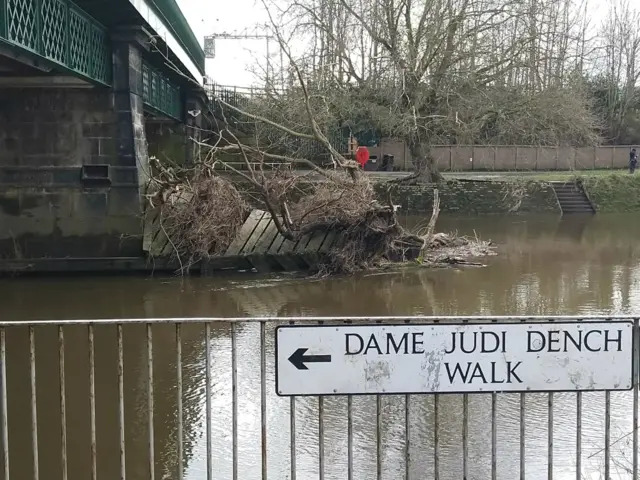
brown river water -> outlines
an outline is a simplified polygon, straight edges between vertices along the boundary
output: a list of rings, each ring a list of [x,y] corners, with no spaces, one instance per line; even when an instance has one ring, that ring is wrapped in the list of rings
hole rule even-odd
[[[453,315],[603,315],[640,313],[640,225],[637,215],[601,215],[585,218],[527,217],[440,218],[439,231],[453,230],[498,242],[500,255],[485,259],[486,268],[418,269],[318,280],[287,276],[261,277],[247,273],[210,278],[74,277],[0,279],[0,316],[3,320],[174,317]],[[238,470],[233,477],[231,344],[229,324],[213,325],[211,338],[212,366],[212,425],[213,479],[261,479],[260,350],[258,323],[237,326],[238,390]],[[144,326],[134,325],[124,327],[124,378],[126,463],[128,479],[149,478],[146,388],[147,371]],[[200,324],[183,327],[184,479],[206,479],[204,332]],[[90,479],[87,327],[69,327],[65,331],[69,479]],[[36,328],[36,366],[40,479],[60,479],[60,421],[57,329]],[[98,479],[119,479],[117,356],[115,326],[96,326],[96,414]],[[7,332],[7,355],[10,463],[12,479],[33,479],[27,330],[15,327]],[[176,479],[176,387],[175,340],[173,327],[164,325],[154,329],[155,445],[155,479]],[[267,326],[267,457],[268,479],[290,479],[289,399],[274,395],[273,327]],[[405,476],[405,396],[381,396],[380,479],[399,479]],[[410,396],[410,479],[434,479],[434,396]],[[446,395],[438,401],[438,461],[439,479],[462,479],[462,395]],[[553,479],[576,478],[576,395],[560,393],[553,398]],[[517,479],[520,465],[520,394],[497,395],[497,479]],[[547,394],[527,394],[525,414],[525,462],[527,479],[547,478],[549,401]],[[353,479],[376,479],[376,397],[353,397]],[[336,397],[324,399],[324,479],[347,480],[347,399]],[[582,479],[604,479],[605,394],[583,394]],[[469,396],[469,479],[491,479],[491,394]],[[296,401],[296,467],[298,480],[318,479],[318,398],[303,398]],[[631,478],[632,392],[611,393],[611,478]]]

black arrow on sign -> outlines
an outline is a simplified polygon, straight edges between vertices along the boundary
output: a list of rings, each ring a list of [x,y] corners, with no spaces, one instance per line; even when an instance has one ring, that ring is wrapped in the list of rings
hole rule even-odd
[[[304,355],[308,350],[308,348],[299,348],[287,359],[299,370],[309,370],[305,363],[331,363],[331,355]]]

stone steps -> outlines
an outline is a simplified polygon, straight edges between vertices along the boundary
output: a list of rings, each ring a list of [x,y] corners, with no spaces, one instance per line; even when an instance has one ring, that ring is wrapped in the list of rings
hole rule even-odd
[[[575,184],[558,182],[552,182],[552,187],[553,187],[561,209],[563,214],[595,214],[595,209],[582,189],[582,188]]]

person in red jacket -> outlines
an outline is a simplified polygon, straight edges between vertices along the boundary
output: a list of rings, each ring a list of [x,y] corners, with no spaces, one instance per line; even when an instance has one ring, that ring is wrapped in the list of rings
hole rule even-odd
[[[364,169],[366,163],[368,162],[369,158],[369,153],[367,148],[363,146],[359,146],[356,151],[355,158],[356,156],[356,160],[361,166]]]

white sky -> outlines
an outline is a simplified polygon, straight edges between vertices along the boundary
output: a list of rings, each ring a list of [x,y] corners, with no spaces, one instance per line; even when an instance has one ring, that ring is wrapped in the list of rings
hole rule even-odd
[[[262,4],[259,0],[235,0],[231,1],[213,0],[177,0],[182,11],[199,41],[203,46],[205,36],[214,33],[239,33],[247,29],[253,31],[258,24],[265,24],[268,20]],[[263,64],[266,57],[266,39],[260,39],[242,40],[216,39],[216,58],[206,60],[206,72],[218,85],[247,86],[257,83],[257,79],[247,69],[259,62]],[[270,48],[273,54],[276,50],[276,42],[270,41]]]
[[[215,0],[176,0],[202,46],[204,42],[204,36],[214,33],[255,33],[255,26],[269,22],[261,0],[235,0],[231,1]],[[267,41],[263,39],[248,39],[242,40],[216,39],[216,58],[206,60],[206,73],[219,85],[239,86],[247,87],[261,83],[250,70],[260,64],[264,65],[267,52]],[[586,0],[593,20],[593,28],[597,26],[606,14],[606,7],[614,0]],[[633,7],[640,10],[640,0],[625,0]],[[270,47],[272,56],[277,50],[277,44],[271,40]],[[278,58],[274,58],[274,63],[278,62]]]

